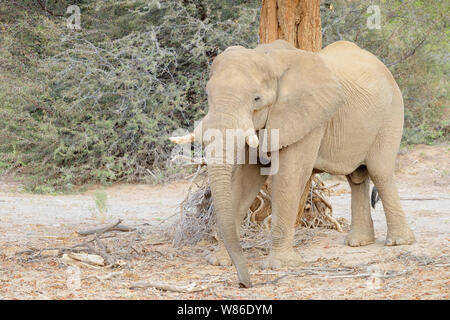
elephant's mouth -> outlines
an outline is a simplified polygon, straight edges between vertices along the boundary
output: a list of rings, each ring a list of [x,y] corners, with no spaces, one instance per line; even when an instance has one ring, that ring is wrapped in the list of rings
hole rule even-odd
[[[269,106],[264,106],[263,108],[256,110],[253,111],[252,122],[256,131],[258,131],[266,128],[268,123],[268,118],[270,110]]]

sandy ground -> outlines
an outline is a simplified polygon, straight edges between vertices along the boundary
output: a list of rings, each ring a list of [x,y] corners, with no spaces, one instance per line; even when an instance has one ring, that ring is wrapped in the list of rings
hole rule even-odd
[[[178,205],[185,195],[188,185],[186,181],[159,186],[137,185],[120,185],[103,189],[107,196],[106,222],[116,221],[120,217],[127,226],[137,227],[137,231],[118,234],[113,238],[103,240],[109,252],[121,258],[116,268],[89,266],[68,261],[45,248],[66,248],[85,241],[74,231],[100,225],[101,218],[96,210],[94,189],[80,195],[47,196],[22,193],[19,185],[3,180],[0,184],[0,299],[245,299],[449,299],[450,287],[449,271],[450,209],[450,181],[449,146],[419,146],[400,152],[397,163],[397,180],[404,210],[417,239],[416,243],[409,246],[387,247],[383,245],[386,232],[385,217],[380,203],[372,213],[376,232],[376,243],[368,246],[353,248],[344,245],[345,233],[324,229],[301,229],[297,233],[302,240],[296,249],[305,260],[301,267],[276,270],[261,270],[260,263],[268,251],[256,248],[246,250],[254,287],[250,289],[238,289],[234,268],[210,266],[205,261],[205,255],[213,249],[213,244],[202,242],[195,247],[173,248],[165,231],[177,217]],[[330,199],[333,206],[333,215],[350,220],[350,197],[348,184],[340,176],[326,181],[330,185],[341,182]],[[149,281],[172,285],[181,292],[135,287],[138,281]]]

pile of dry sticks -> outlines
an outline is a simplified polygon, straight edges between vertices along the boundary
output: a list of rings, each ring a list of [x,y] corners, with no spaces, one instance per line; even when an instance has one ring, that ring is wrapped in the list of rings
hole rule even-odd
[[[216,236],[214,209],[206,171],[206,159],[197,159],[191,160],[178,157],[172,161],[184,160],[186,165],[197,166],[196,172],[190,176],[191,182],[186,196],[180,207],[180,218],[174,223],[174,242],[175,246],[186,245],[193,245],[202,240],[213,240]],[[332,215],[332,206],[326,197],[337,184],[327,187],[318,175],[312,175],[306,188],[310,192],[303,192],[300,203],[296,223],[296,227],[313,228],[331,228],[342,232],[347,223],[344,219],[335,219]],[[241,232],[242,240],[256,241],[262,244],[267,241],[272,216],[271,189],[271,179],[269,178],[250,207],[243,224]]]

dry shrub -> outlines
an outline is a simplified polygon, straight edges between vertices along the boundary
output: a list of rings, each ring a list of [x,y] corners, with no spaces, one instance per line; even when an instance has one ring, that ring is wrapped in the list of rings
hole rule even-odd
[[[173,239],[174,246],[195,245],[201,240],[212,241],[216,238],[216,221],[214,213],[214,208],[205,168],[199,168],[193,179],[187,194],[180,206],[180,217],[173,225],[174,234]],[[311,229],[318,228],[324,228],[335,229],[341,232],[349,225],[344,219],[335,219],[332,215],[332,207],[326,198],[330,193],[332,187],[326,187],[318,175],[313,175],[309,183],[309,192],[304,194],[300,202],[299,211],[296,222],[296,229],[305,228]],[[271,199],[271,179],[269,178],[251,205],[241,227],[241,238],[244,247],[266,247],[269,241],[272,208]],[[296,231],[296,236],[300,234]]]

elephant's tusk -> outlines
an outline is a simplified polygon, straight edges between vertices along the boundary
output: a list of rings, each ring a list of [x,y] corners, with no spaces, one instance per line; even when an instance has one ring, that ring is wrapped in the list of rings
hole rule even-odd
[[[259,140],[256,134],[252,134],[254,135],[246,136],[246,141],[249,146],[253,148],[257,148],[259,144]]]
[[[195,141],[195,136],[194,132],[184,136],[174,137],[170,137],[169,140],[174,143],[177,144],[181,144],[190,143]],[[256,134],[251,135],[246,137],[246,141],[249,146],[253,148],[257,148],[259,144],[259,140]]]
[[[190,134],[184,136],[174,137],[170,137],[169,140],[174,143],[177,144],[182,144],[191,143],[195,141],[195,135],[194,133],[190,133]]]

